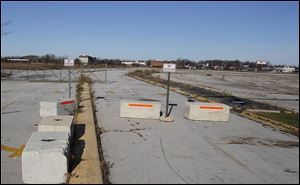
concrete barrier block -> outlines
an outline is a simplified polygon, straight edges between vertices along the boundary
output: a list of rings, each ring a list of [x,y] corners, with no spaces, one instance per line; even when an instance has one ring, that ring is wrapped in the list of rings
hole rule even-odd
[[[77,108],[77,103],[75,99],[63,99],[58,102],[58,115],[74,115],[75,111],[78,107]]]
[[[187,102],[186,105],[184,115],[185,118],[192,120],[196,120],[215,121],[228,121],[229,119],[229,117],[230,107],[224,104],[218,103],[212,103],[194,102]]]
[[[39,102],[40,108],[40,115],[41,117],[52,116],[56,116],[57,114],[57,102],[47,102],[41,101],[43,102]]]
[[[151,119],[159,119],[160,115],[161,103],[157,101],[147,101],[129,100],[121,100],[120,103],[120,117],[138,118]]]
[[[68,115],[74,115],[74,114],[78,107],[75,99],[63,99],[57,102],[47,102],[43,101],[39,102],[40,106],[40,116],[43,117],[49,116]]]
[[[68,137],[69,137],[67,132],[35,132],[31,136],[26,145],[22,154],[22,178],[24,183],[33,184],[42,184],[46,183],[51,184],[58,184],[65,183],[67,178],[68,168],[68,162],[69,148]]]
[[[39,122],[38,127],[38,132],[58,132],[60,131],[67,132],[72,138],[73,134],[73,124],[72,126],[74,116],[47,116],[49,117],[45,117]]]

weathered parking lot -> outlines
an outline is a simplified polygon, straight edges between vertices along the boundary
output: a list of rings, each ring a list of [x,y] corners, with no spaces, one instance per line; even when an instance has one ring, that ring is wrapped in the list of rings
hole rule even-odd
[[[293,110],[299,113],[299,73],[295,74],[283,73],[269,73],[247,72],[220,71],[210,70],[179,70],[174,74],[172,74],[171,80],[189,84],[195,85],[209,89],[234,95],[238,97],[247,98],[257,101],[268,103],[276,106],[285,108],[289,110]],[[157,73],[153,76],[159,76],[164,79],[168,77],[163,73]]]
[[[121,99],[152,99],[160,101],[162,105],[161,111],[165,111],[166,90],[129,77],[124,74],[135,69],[110,69],[107,74],[107,82],[93,82],[92,87],[94,92],[98,125],[102,129],[101,139],[104,158],[109,164],[110,170],[110,182],[115,183],[299,183],[299,139],[295,136],[270,128],[231,113],[228,122],[189,121],[183,117],[183,110],[187,97],[171,92],[169,101],[178,105],[170,112],[175,122],[162,122],[155,120],[124,118],[119,117]],[[36,130],[35,126],[41,119],[39,115],[39,101],[54,101],[68,96],[68,87],[66,83],[15,81],[9,81],[3,80],[1,84],[1,144],[16,148],[26,143],[32,133]],[[1,151],[1,183],[22,183],[21,168],[21,158],[9,158],[10,152]],[[103,71],[93,73],[104,79]],[[75,88],[71,94],[74,95]]]
[[[299,183],[299,141],[296,136],[286,134],[230,113],[229,123],[220,122],[194,121],[187,120],[183,116],[183,110],[187,97],[171,92],[170,97],[171,102],[179,105],[173,108],[171,115],[176,121],[167,123],[156,120],[151,120],[124,118],[119,117],[120,106],[119,101],[123,99],[152,99],[161,101],[164,110],[166,90],[125,76],[126,71],[116,70],[109,72],[108,83],[96,83],[92,85],[95,91],[98,124],[102,129],[101,141],[105,159],[110,165],[110,179],[112,183]]]

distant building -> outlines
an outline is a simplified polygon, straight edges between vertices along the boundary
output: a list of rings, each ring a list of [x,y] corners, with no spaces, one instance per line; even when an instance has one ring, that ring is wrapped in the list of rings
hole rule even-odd
[[[163,67],[163,63],[165,62],[161,61],[152,60],[151,62],[150,60],[150,67],[161,67],[159,68]]]
[[[7,59],[7,61],[20,62],[28,62],[31,60],[27,59],[19,59],[15,58],[17,59]]]
[[[135,61],[135,64],[142,65],[142,66],[146,66],[146,62],[144,61]]]
[[[139,65],[146,66],[146,62],[144,62],[136,60],[137,61],[122,61],[122,64],[127,65]]]
[[[283,66],[282,72],[288,72],[286,73],[291,72],[295,72],[296,68],[295,70],[295,67],[293,67],[285,66],[284,68]]]
[[[83,64],[88,64],[91,60],[92,62],[92,57],[88,55],[80,55],[79,57],[79,61]]]
[[[264,60],[257,60],[256,63],[258,65],[267,65],[268,61]]]
[[[131,65],[135,63],[132,61],[122,61],[121,64],[127,65]]]

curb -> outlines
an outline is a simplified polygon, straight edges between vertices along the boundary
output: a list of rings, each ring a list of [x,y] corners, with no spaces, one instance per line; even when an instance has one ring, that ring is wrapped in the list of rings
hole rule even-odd
[[[75,156],[79,159],[78,163],[71,173],[69,177],[69,184],[103,184],[101,165],[99,154],[95,123],[89,85],[86,81],[81,86],[83,90],[80,95],[80,105],[79,111],[77,115],[75,125],[80,125],[81,127],[82,136],[79,136],[78,141],[81,145],[75,142],[74,146]]]

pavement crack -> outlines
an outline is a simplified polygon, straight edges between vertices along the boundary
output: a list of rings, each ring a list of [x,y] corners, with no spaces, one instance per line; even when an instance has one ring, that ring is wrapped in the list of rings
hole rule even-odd
[[[106,130],[102,129],[102,133],[111,132],[118,133],[116,132],[123,133],[132,133],[136,134],[140,137],[144,139],[146,141],[147,139],[140,133],[137,131],[146,130],[146,128],[136,128],[138,129],[123,130],[113,129],[115,130]]]
[[[168,160],[166,156],[164,148],[162,142],[162,138],[158,135],[151,132],[153,134],[157,136],[157,138],[158,136],[160,140],[160,144],[161,150],[163,154],[164,159],[166,162],[168,166],[176,175],[177,176],[184,182],[186,183],[184,184],[189,184],[178,172],[174,169]]]
[[[4,112],[0,114],[9,114],[21,112],[22,111],[10,111],[8,112]]]

